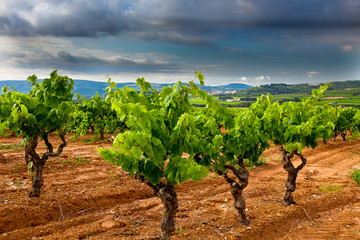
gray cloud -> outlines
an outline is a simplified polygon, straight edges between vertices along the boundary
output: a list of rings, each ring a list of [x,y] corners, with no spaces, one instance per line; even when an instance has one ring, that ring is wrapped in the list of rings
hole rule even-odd
[[[0,34],[4,35],[21,36],[52,36],[83,37],[94,37],[104,35],[114,35],[131,27],[132,20],[125,18],[121,8],[124,6],[117,4],[112,9],[110,1],[72,1],[68,0],[64,1],[51,1],[41,0],[39,1],[32,1],[33,5],[29,6],[30,1],[21,1],[26,3],[24,8],[20,5],[14,6],[11,1],[6,1],[5,5],[9,5],[6,12],[1,14],[0,21]]]
[[[13,14],[13,15],[5,17],[0,16],[0,34],[3,35],[13,35],[17,36],[18,35],[22,36],[26,36],[30,35],[33,28],[30,23],[16,14]]]
[[[66,51],[59,51],[55,54],[42,50],[37,50],[36,52],[20,53],[6,53],[6,57],[13,66],[21,68],[31,68],[33,69],[40,68],[61,69],[75,71],[85,71],[95,72],[100,69],[106,69],[108,73],[115,72],[130,72],[138,69],[142,69],[146,71],[157,72],[161,72],[163,68],[168,70],[175,67],[176,64],[172,64],[162,61],[157,61],[149,59],[130,59],[120,56],[116,56],[109,58],[103,58],[96,56],[86,56],[74,55]]]
[[[255,28],[287,29],[359,28],[360,26],[360,4],[358,0],[295,0],[291,1],[285,0],[275,0],[271,1],[265,0],[230,0],[218,1],[200,0],[196,1],[190,0],[179,0],[169,1],[155,0],[151,1],[143,0],[126,1],[110,0],[101,1],[97,0],[93,1],[79,0],[75,1],[67,0],[62,1],[52,0],[4,0],[0,6],[0,35],[15,36],[54,36],[77,37],[95,37],[113,35],[129,38],[136,38],[151,41],[169,42],[177,44],[188,44],[192,45],[208,43],[212,41],[231,37],[226,30],[234,30]]]

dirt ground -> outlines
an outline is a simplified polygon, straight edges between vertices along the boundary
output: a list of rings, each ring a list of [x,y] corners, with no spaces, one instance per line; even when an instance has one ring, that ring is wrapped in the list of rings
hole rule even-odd
[[[324,97],[320,99],[330,99],[335,100],[345,98],[343,97]]]
[[[171,238],[176,239],[308,239],[360,239],[360,186],[350,177],[349,171],[360,166],[360,140],[341,141],[339,137],[336,142],[330,141],[326,144],[320,143],[318,148],[304,150],[304,156],[308,158],[308,163],[298,176],[297,187],[294,197],[298,204],[286,208],[280,201],[283,195],[286,173],[282,168],[279,150],[274,146],[263,155],[268,165],[250,169],[249,185],[244,191],[250,224],[247,228],[239,224],[228,185],[223,178],[212,173],[206,178],[196,183],[189,181],[176,188],[179,201],[179,209],[176,215],[176,231]],[[97,147],[111,147],[111,141],[85,141],[92,136],[84,136],[75,141],[68,141],[68,145],[60,157],[52,158],[46,163],[44,170],[44,184],[40,198],[26,198],[30,188],[30,178],[24,159],[24,150],[18,149],[21,142],[21,138],[11,137],[0,137],[0,220],[0,239],[158,239],[162,209],[161,201],[155,196],[147,186],[129,176],[118,167],[102,160],[97,154]],[[40,152],[46,149],[41,143]]]

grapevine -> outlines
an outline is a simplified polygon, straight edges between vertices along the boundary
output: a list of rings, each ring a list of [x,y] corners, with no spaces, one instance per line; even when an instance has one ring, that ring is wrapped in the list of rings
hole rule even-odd
[[[59,76],[56,70],[50,74],[50,78],[45,79],[41,82],[37,81],[37,77],[33,75],[27,78],[31,85],[31,90],[28,94],[18,92],[5,88],[1,99],[2,105],[1,112],[1,124],[0,132],[5,136],[7,129],[15,132],[19,135],[23,135],[25,142],[25,158],[27,165],[31,165],[34,172],[32,176],[32,189],[29,194],[29,197],[36,197],[40,196],[40,191],[43,184],[43,179],[42,174],[44,165],[47,159],[52,156],[58,156],[62,153],[63,149],[66,145],[65,133],[65,125],[73,108],[72,101],[73,95],[72,93],[74,81],[66,76]],[[47,137],[56,130],[62,142],[55,153],[53,146]],[[39,140],[44,140],[48,150],[41,157],[36,151]]]
[[[126,119],[125,124],[129,130],[119,134],[114,141],[112,149],[99,149],[100,155],[106,160],[121,166],[123,171],[128,171],[131,175],[147,184],[153,190],[154,194],[162,200],[164,210],[161,222],[161,239],[169,239],[175,228],[175,215],[178,208],[177,195],[174,186],[190,179],[197,181],[207,175],[207,169],[196,161],[199,153],[210,151],[218,153],[218,147],[211,147],[221,143],[209,141],[204,131],[219,131],[216,122],[212,119],[208,120],[204,117],[194,115],[189,100],[189,94],[195,97],[198,93],[202,97],[206,97],[200,89],[191,81],[186,85],[179,82],[172,87],[164,87],[161,92],[156,92],[144,78],[139,78],[136,83],[142,88],[139,94],[132,88],[117,89],[115,83],[110,83],[109,87],[112,106],[120,120]],[[201,84],[203,84],[203,77],[200,72],[196,72]],[[207,102],[214,101],[208,97]],[[183,154],[188,154],[187,159]]]

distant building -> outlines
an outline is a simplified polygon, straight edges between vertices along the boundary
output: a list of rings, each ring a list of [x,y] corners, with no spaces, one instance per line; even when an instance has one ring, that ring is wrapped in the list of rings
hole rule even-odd
[[[224,93],[221,91],[210,91],[209,93],[210,95],[214,95]]]
[[[225,101],[230,102],[241,102],[243,101],[239,98],[235,98],[237,99],[228,99]]]

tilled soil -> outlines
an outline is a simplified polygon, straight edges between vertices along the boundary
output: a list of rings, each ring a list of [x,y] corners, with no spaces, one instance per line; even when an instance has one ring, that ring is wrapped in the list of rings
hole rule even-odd
[[[360,239],[360,188],[351,177],[349,173],[352,169],[360,167],[360,140],[341,141],[339,137],[336,142],[330,141],[325,145],[322,141],[315,150],[307,149],[302,152],[309,162],[298,176],[294,197],[297,204],[286,208],[281,202],[286,174],[282,167],[280,152],[277,147],[272,147],[263,154],[267,165],[250,169],[249,185],[244,191],[250,225],[245,227],[239,224],[228,184],[223,178],[212,173],[206,178],[195,183],[191,180],[176,187],[179,201],[179,207],[176,217],[176,230],[172,239],[344,239]],[[88,141],[92,136],[84,136],[74,141],[70,140],[62,155],[48,160],[44,168],[44,184],[40,198],[26,198],[31,188],[31,178],[25,165],[24,152],[20,147],[21,139],[14,137],[0,137],[0,215],[0,239],[146,239],[158,239],[162,212],[161,200],[154,196],[149,187],[130,176],[119,167],[103,161],[97,154],[97,147],[111,147],[111,141]],[[41,142],[39,152],[45,152],[45,146]],[[55,135],[50,139],[59,143]],[[299,158],[294,164],[300,164]]]

